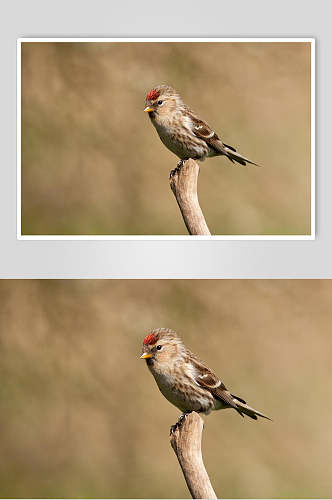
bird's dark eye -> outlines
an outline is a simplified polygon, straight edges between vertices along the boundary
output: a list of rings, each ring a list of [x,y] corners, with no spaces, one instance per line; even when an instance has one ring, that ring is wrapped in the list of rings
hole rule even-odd
[[[157,103],[159,105],[161,105],[163,102],[163,100],[158,100]]]
[[[156,350],[161,350],[162,346],[160,345],[159,344],[156,348],[158,349]]]

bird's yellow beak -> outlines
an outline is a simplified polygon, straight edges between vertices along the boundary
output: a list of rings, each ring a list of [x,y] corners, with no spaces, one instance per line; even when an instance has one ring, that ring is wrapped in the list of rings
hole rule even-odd
[[[140,358],[141,359],[147,359],[152,357],[152,354],[150,353],[143,353]]]
[[[147,106],[144,110],[144,112],[149,112],[153,111],[153,108],[151,106]]]

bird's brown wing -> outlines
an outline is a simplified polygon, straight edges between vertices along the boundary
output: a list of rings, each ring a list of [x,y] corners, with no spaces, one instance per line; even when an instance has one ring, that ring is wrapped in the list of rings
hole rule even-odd
[[[241,398],[231,394],[221,380],[198,358],[188,350],[188,354],[195,372],[195,380],[197,384],[211,393],[213,397],[222,402],[227,407],[233,408],[244,418],[244,414],[257,421],[258,416],[271,420],[270,418],[246,404],[246,401]]]
[[[235,148],[224,143],[222,141],[218,136],[211,128],[207,123],[197,117],[191,110],[187,109],[187,116],[191,119],[192,123],[192,131],[196,136],[205,141],[210,148],[214,150],[217,154],[221,155],[225,155],[232,163],[236,162],[244,166],[248,163],[253,165],[260,166],[256,163],[250,160],[237,152]]]
[[[229,153],[230,151],[235,152],[235,148],[226,145],[222,142],[217,134],[202,120],[198,119],[195,115],[191,114],[190,117],[194,126],[192,130],[195,135],[206,142],[208,146],[220,155],[224,155],[228,157],[230,161],[234,163],[234,159],[232,157]],[[243,163],[241,158],[239,163]]]
[[[193,126],[192,130],[195,135],[201,139],[205,141],[206,141],[212,148],[215,141],[220,141],[219,137],[217,135],[206,122],[196,117],[193,113],[189,113],[190,118],[192,122]]]
[[[202,387],[210,391],[215,398],[219,400],[227,406],[231,407],[235,409],[241,413],[237,407],[232,396],[223,383],[212,371],[202,364],[197,360],[194,360],[193,363],[196,369],[197,373],[196,378],[196,382]]]
[[[220,154],[226,154],[226,151],[222,150],[224,145],[217,134],[214,131],[206,122],[197,117],[193,111],[187,108],[186,112],[192,123],[192,132],[199,138],[203,140],[213,149]],[[234,148],[229,148],[234,151]]]

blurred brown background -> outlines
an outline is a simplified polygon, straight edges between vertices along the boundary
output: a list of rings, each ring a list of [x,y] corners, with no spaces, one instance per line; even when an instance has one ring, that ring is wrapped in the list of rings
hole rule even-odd
[[[189,498],[178,463],[169,443],[169,428],[180,414],[160,393],[143,360],[139,359],[143,338],[152,327],[171,327],[179,332],[187,345],[213,368],[232,391],[273,418],[273,422],[242,419],[235,411],[223,410],[204,417],[203,453],[206,466],[218,494],[225,498],[313,498],[330,497],[332,489],[331,467],[332,449],[331,413],[332,339],[332,280],[319,280],[70,280],[1,280],[0,285],[0,377],[0,497],[71,498]]]
[[[233,166],[226,158],[213,158],[203,163],[199,180],[199,199],[212,234],[310,234],[310,43],[22,43],[22,234],[117,234],[130,235],[187,234],[178,208],[168,183],[169,171],[176,166],[177,158],[165,148],[143,110],[146,93],[158,83],[172,84],[181,94],[185,102],[213,127],[226,143],[235,146],[240,153],[261,164],[265,168]]]

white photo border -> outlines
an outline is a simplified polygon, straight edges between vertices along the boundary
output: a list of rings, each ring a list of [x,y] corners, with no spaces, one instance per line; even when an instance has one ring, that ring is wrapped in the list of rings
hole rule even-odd
[[[316,211],[315,188],[316,168],[315,161],[316,157],[315,148],[316,140],[315,125],[316,121],[315,90],[316,61],[315,56],[315,38],[291,37],[224,37],[216,38],[206,37],[188,38],[169,37],[155,38],[151,37],[145,38],[126,37],[102,38],[66,38],[62,37],[32,38],[17,38],[17,231],[16,235],[18,240],[100,240],[104,241],[109,240],[187,240],[191,241],[204,240],[223,240],[227,241],[246,240],[316,240]],[[84,43],[131,42],[136,43],[147,42],[156,43],[160,42],[203,43],[209,43],[214,42],[223,43],[238,42],[243,43],[254,42],[277,43],[311,43],[311,49],[311,195],[310,199],[311,207],[311,233],[307,235],[213,235],[209,236],[173,235],[22,235],[21,226],[21,103],[21,43],[37,43],[59,42]]]

